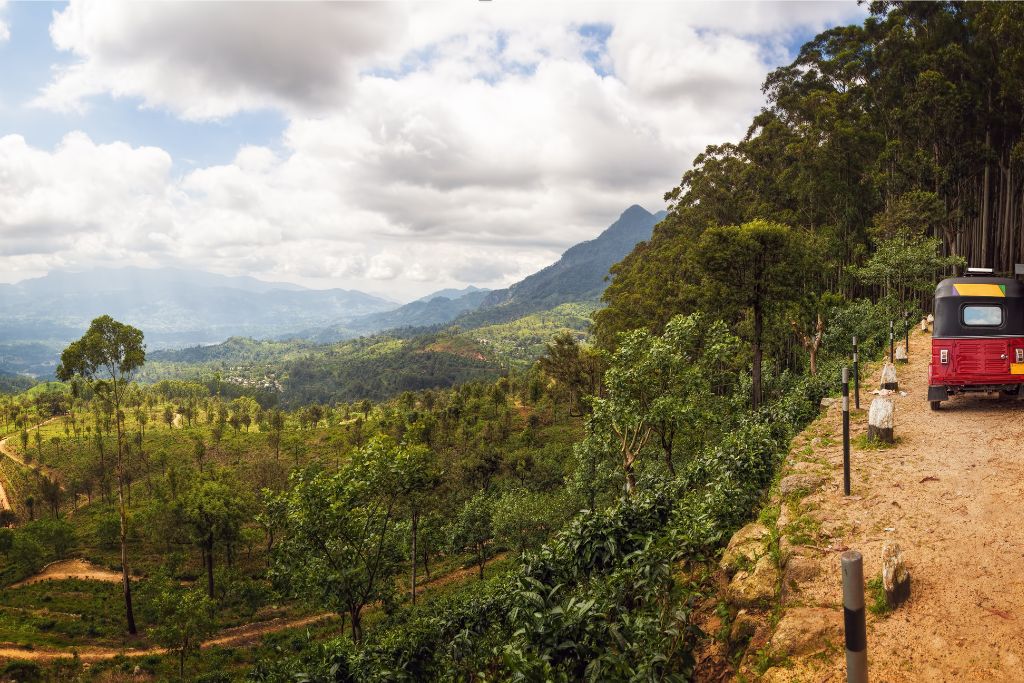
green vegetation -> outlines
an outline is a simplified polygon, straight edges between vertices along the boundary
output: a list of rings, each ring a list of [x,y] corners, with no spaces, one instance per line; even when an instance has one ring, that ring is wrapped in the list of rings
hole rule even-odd
[[[877,617],[885,617],[892,613],[893,609],[890,605],[884,589],[883,581],[880,576],[876,576],[869,579],[866,583],[868,595],[868,610]]]
[[[1019,195],[1006,191],[1017,163],[1020,109],[1013,52],[977,49],[1021,34],[1020,13],[1011,5],[875,4],[865,25],[828,30],[805,45],[795,63],[774,72],[764,84],[769,102],[740,143],[708,147],[668,196],[671,212],[616,268],[602,308],[593,312],[595,345],[586,345],[588,305],[567,303],[565,288],[546,291],[547,276],[490,297],[497,307],[443,331],[375,336],[326,346],[233,340],[221,346],[163,355],[144,371],[146,385],[130,384],[125,376],[141,364],[135,331],[107,318],[67,350],[60,373],[68,385],[38,387],[0,402],[6,450],[0,469],[14,505],[0,538],[0,639],[36,645],[121,644],[133,629],[130,588],[137,585],[139,632],[131,647],[163,643],[173,654],[142,659],[142,670],[165,677],[224,672],[253,681],[505,680],[683,680],[695,676],[703,612],[716,603],[715,559],[735,529],[758,514],[792,437],[817,415],[822,395],[834,391],[854,333],[866,358],[881,351],[890,319],[917,305],[927,286],[968,259],[1005,269],[1019,233]],[[98,611],[119,601],[114,583],[62,581],[59,588],[12,584],[60,557],[83,558],[123,574],[127,624]],[[322,618],[302,631],[269,634],[253,647],[198,649],[201,639],[221,629],[277,618]],[[821,531],[802,509],[786,531],[796,543],[815,543]],[[766,668],[780,661],[766,648],[754,668]],[[113,661],[90,670],[93,676],[128,665]],[[572,259],[563,259],[555,274],[572,273]],[[538,301],[563,305],[542,313]],[[125,343],[102,345],[123,332]]]

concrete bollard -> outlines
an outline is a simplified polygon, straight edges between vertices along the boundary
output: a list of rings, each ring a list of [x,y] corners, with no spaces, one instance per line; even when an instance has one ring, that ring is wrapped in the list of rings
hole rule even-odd
[[[868,430],[867,435],[869,441],[877,440],[884,443],[890,444],[894,443],[894,401],[886,397],[878,397],[873,399],[869,409],[868,420]]]
[[[910,594],[910,575],[905,566],[900,546],[896,543],[891,542],[884,544],[882,552],[882,573],[883,585],[889,606],[895,608],[907,600]]]
[[[888,362],[882,367],[880,387],[882,389],[893,391],[898,391],[898,383],[895,366],[893,363]]]
[[[898,363],[908,363],[908,355],[907,350],[904,344],[901,344],[896,346],[895,353],[895,361]]]
[[[927,318],[923,317],[921,320],[920,325],[920,331],[923,332],[927,332],[928,330],[928,325]]]
[[[853,550],[847,550],[841,556],[845,643],[846,647],[847,683],[867,683],[868,678],[865,602],[864,597],[863,562],[861,553]]]

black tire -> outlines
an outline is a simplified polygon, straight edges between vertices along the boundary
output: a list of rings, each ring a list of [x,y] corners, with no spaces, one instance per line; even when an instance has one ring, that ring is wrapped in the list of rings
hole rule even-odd
[[[931,410],[935,411],[939,410],[941,405],[941,401],[930,401],[930,406]]]

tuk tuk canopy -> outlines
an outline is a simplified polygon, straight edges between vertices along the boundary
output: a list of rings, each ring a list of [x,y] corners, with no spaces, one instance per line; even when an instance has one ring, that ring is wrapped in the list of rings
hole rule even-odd
[[[1024,337],[1024,284],[1012,278],[974,276],[947,278],[937,285],[934,302],[934,313],[933,338],[994,337]]]

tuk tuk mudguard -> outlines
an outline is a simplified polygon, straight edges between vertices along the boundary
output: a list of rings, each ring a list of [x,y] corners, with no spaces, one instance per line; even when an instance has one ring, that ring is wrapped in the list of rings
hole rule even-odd
[[[943,401],[948,400],[949,397],[947,388],[943,385],[937,386],[928,386],[928,401]]]

